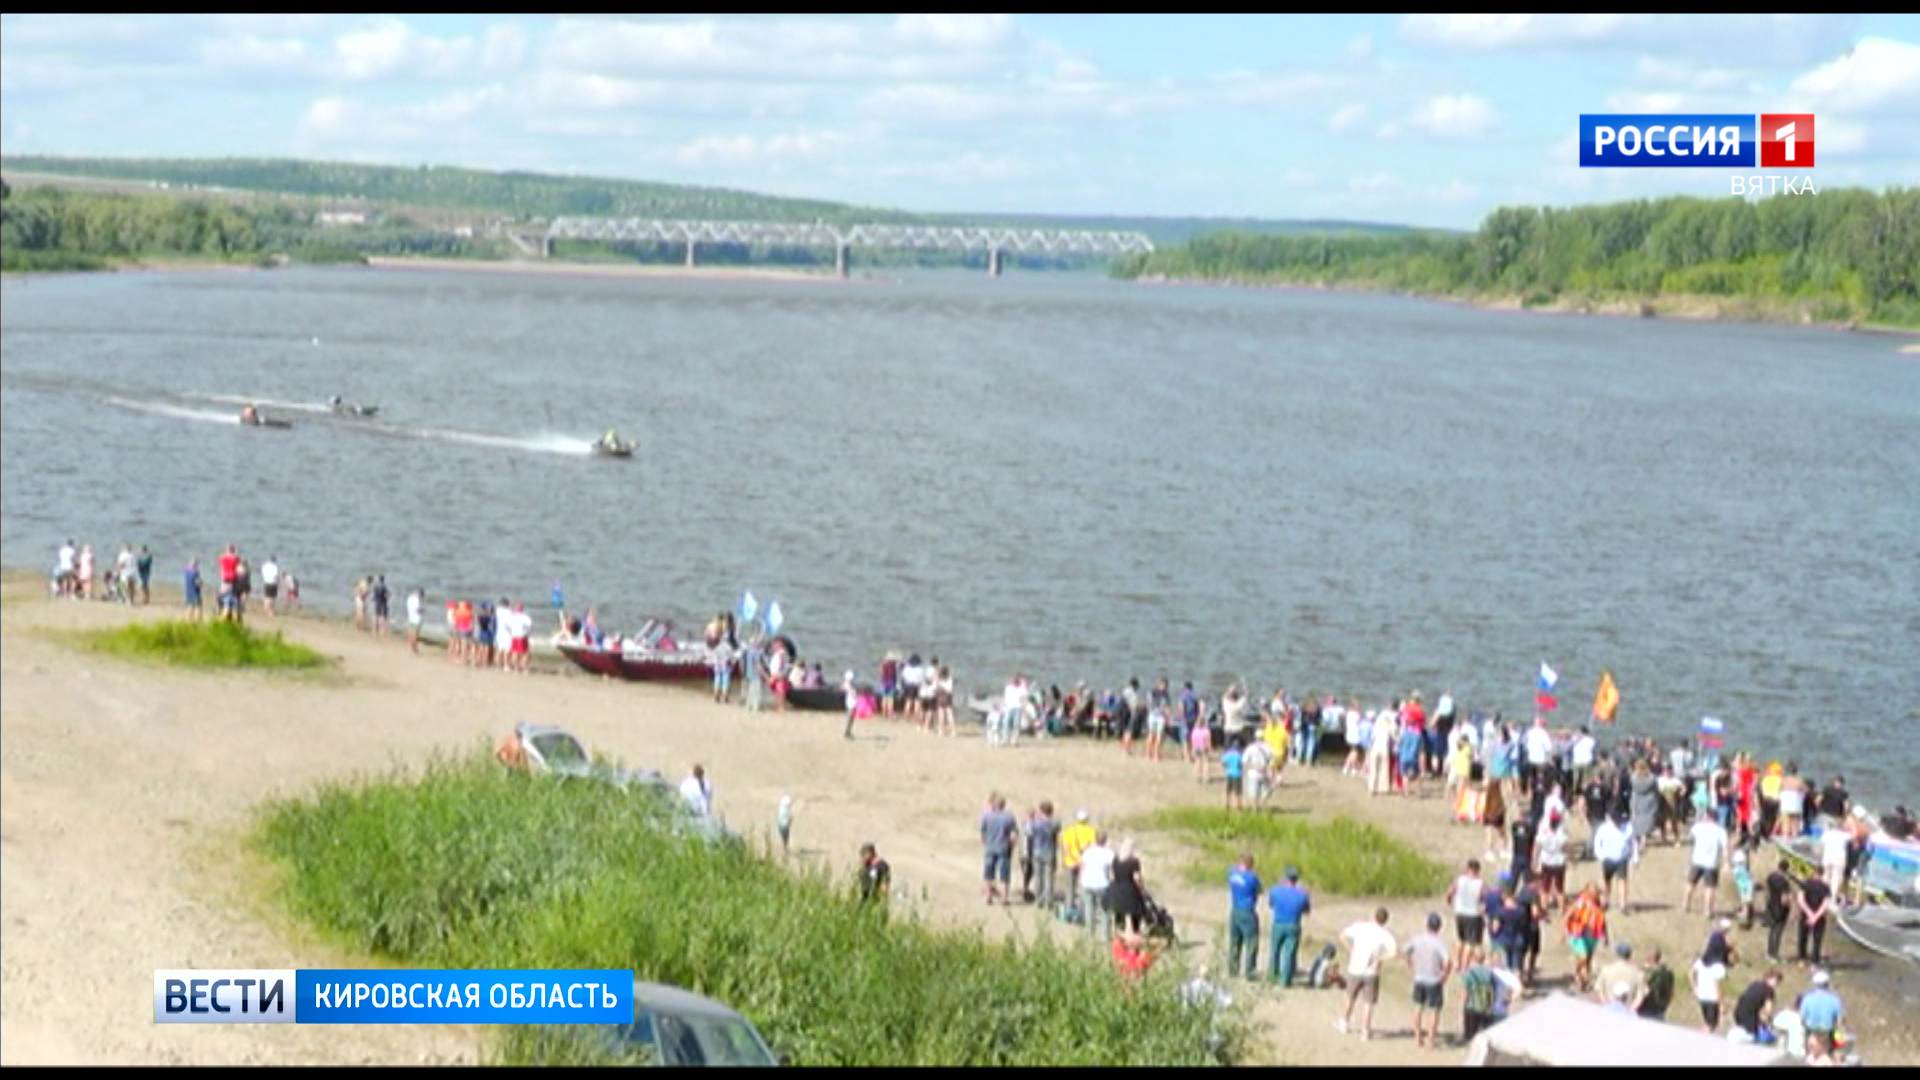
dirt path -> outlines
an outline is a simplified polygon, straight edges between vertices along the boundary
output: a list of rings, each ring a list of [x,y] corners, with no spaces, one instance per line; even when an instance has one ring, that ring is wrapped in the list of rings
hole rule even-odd
[[[1064,741],[993,750],[973,735],[949,741],[874,720],[845,743],[837,715],[749,716],[686,691],[538,674],[526,678],[466,670],[318,619],[289,623],[291,635],[344,660],[337,684],[159,670],[74,652],[44,632],[124,620],[126,608],[45,600],[40,582],[9,579],[0,610],[0,814],[0,1064],[276,1064],[471,1062],[480,1056],[476,1032],[447,1028],[172,1027],[152,1025],[148,993],[155,967],[304,967],[342,961],[246,901],[231,848],[258,802],[329,778],[385,769],[494,739],[519,719],[564,724],[592,748],[679,779],[695,761],[707,766],[720,814],[743,833],[768,833],[781,794],[796,798],[795,859],[849,870],[860,842],[873,839],[895,868],[899,902],[934,919],[1022,937],[1073,932],[1027,909],[986,909],[979,892],[977,813],[990,791],[1003,792],[1017,811],[1048,798],[1066,815],[1083,806],[1110,823],[1135,820],[1157,807],[1218,797],[1177,765],[1124,760],[1117,747]],[[1404,1035],[1411,1016],[1405,970],[1390,972],[1373,1043],[1333,1032],[1338,1003],[1329,994],[1245,992],[1267,1032],[1271,1058],[1295,1064],[1454,1063],[1456,1053],[1419,1054]],[[1279,800],[1315,814],[1350,813],[1376,820],[1448,862],[1478,852],[1480,831],[1450,827],[1438,801],[1371,800],[1333,768],[1289,778]],[[1225,891],[1184,888],[1173,870],[1187,856],[1165,837],[1144,836],[1141,847],[1149,884],[1176,915],[1189,942],[1181,964],[1213,958]],[[1704,934],[1700,920],[1658,911],[1623,919],[1621,937],[1689,958]],[[1839,977],[1875,1064],[1920,1060],[1890,1032],[1889,1016],[1849,990],[1844,969]],[[1315,946],[1375,905],[1321,897],[1307,934]],[[1680,853],[1655,850],[1641,876],[1671,904],[1680,882]],[[1439,900],[1390,905],[1401,938]],[[1549,939],[1542,972],[1564,973],[1565,949]],[[1457,1004],[1451,1000],[1442,1030],[1458,1030]],[[1692,1019],[1683,984],[1674,1017]],[[1797,994],[1805,977],[1794,972],[1784,989]]]

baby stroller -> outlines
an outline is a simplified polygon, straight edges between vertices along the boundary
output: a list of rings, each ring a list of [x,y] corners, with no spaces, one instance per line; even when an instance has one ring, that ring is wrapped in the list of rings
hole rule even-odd
[[[1145,913],[1143,924],[1145,936],[1150,940],[1157,940],[1170,945],[1179,943],[1174,920],[1171,914],[1150,897],[1142,897]]]

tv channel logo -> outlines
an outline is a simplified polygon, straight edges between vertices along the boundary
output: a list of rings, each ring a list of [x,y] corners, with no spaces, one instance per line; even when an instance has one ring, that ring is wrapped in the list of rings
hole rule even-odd
[[[1759,119],[1759,163],[1761,168],[1782,168],[1809,169],[1815,166],[1815,115],[1810,114],[1762,114]]]
[[[1617,114],[1582,114],[1580,118],[1580,167],[1699,168],[1813,168],[1815,155],[1814,114]]]
[[[267,970],[161,969],[154,972],[154,1019],[156,1023],[222,1024],[239,1023],[296,1023],[296,972],[292,970]]]

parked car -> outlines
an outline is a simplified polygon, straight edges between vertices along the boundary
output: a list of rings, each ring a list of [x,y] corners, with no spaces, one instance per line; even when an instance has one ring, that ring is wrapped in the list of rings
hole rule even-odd
[[[593,761],[578,739],[560,727],[519,722],[513,734],[497,753],[498,760],[512,768],[522,764],[529,772],[570,780],[584,779],[606,783],[626,792],[647,791],[671,810],[671,825],[677,833],[699,836],[711,843],[744,844],[744,840],[717,818],[692,814],[677,790],[658,771],[620,769],[606,763]]]
[[[717,1001],[670,985],[645,982],[634,978],[634,1018],[632,1023],[557,1027],[543,1031],[535,1063],[579,1060],[575,1050],[584,1045],[623,1063],[675,1067],[769,1067],[784,1064],[749,1021],[737,1011]]]

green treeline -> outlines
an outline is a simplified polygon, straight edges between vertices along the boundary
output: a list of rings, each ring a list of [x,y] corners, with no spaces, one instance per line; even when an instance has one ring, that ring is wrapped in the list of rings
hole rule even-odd
[[[1203,236],[1181,247],[1128,258],[1115,265],[1118,276],[1350,286],[1427,294],[1517,299],[1527,305],[1579,305],[1679,297],[1724,299],[1729,310],[1759,316],[1920,325],[1920,189],[1895,189],[1879,193],[1853,188],[1759,200],[1675,198],[1566,209],[1512,207],[1495,210],[1475,233],[1464,236],[1421,234],[1381,237]]]
[[[366,228],[320,228],[310,212],[282,203],[79,192],[47,187],[16,189],[0,181],[0,270],[97,270],[114,262],[154,258],[202,259],[230,262],[258,261],[281,255],[300,262],[358,261],[368,255],[499,256],[498,244],[426,228],[404,218],[386,218]]]
[[[272,159],[127,159],[7,157],[6,167],[19,171],[301,195],[429,208],[487,211],[513,217],[592,216],[847,223],[913,221],[913,215],[811,200],[781,198],[729,190],[635,181],[568,177],[516,172],[497,173],[437,166],[401,167]]]

